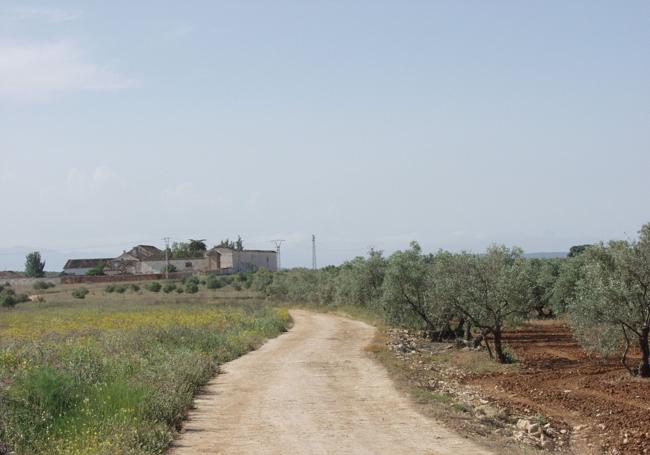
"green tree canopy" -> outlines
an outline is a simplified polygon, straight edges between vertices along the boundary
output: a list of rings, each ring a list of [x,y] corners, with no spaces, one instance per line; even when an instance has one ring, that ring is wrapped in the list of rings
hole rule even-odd
[[[205,245],[204,241],[200,240],[190,240],[190,242],[173,242],[171,250],[171,257],[174,259],[182,259],[199,258],[204,256],[205,250]],[[203,245],[203,249],[201,249],[201,244]]]
[[[45,261],[41,259],[40,251],[35,251],[26,255],[25,270],[25,274],[29,277],[42,277],[45,275],[44,271],[45,265]]]
[[[241,236],[238,236],[237,240],[233,241],[229,240],[229,238],[225,238],[227,239],[221,241],[217,246],[219,247],[228,248],[239,251],[243,251],[244,249],[244,245]]]
[[[650,348],[649,344],[650,324],[650,223],[642,226],[638,241],[611,241],[607,244],[600,244],[587,249],[584,278],[579,281],[575,298],[570,303],[569,310],[574,331],[583,344],[605,353],[612,353],[624,346],[622,362],[625,364],[630,338],[635,339],[641,352],[642,359],[638,369],[629,369],[644,377],[650,377]]]
[[[498,360],[503,363],[508,361],[502,346],[502,333],[504,326],[517,323],[525,318],[530,311],[525,259],[523,259],[521,249],[515,247],[511,249],[504,246],[492,246],[482,255],[466,254],[448,255],[443,265],[443,272],[444,277],[442,285],[445,300],[456,308],[486,335],[491,334],[493,338],[495,351]]]

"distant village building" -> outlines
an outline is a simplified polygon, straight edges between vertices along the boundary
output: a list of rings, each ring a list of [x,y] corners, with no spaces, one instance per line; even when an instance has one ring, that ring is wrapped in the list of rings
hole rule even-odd
[[[69,259],[64,266],[63,272],[68,275],[86,275],[89,270],[101,264],[109,264],[114,259],[110,258],[99,258],[97,259]]]
[[[240,250],[224,247],[216,247],[211,250],[220,253],[221,257],[221,266],[223,271],[230,273],[249,272],[264,268],[270,271],[277,271],[277,255],[276,251],[270,250]]]
[[[89,270],[101,264],[105,265],[104,274],[109,275],[126,275],[157,274],[164,273],[167,265],[179,272],[203,272],[228,273],[251,272],[263,267],[272,272],[277,270],[277,263],[276,252],[271,250],[237,250],[225,247],[216,247],[204,252],[202,256],[187,258],[165,258],[165,251],[150,245],[138,245],[114,258],[84,259],[69,259],[65,265],[63,272],[68,275],[86,275]]]

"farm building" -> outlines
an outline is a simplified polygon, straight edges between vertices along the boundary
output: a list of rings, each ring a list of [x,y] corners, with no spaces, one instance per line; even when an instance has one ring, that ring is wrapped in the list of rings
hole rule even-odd
[[[216,247],[204,252],[199,257],[177,258],[165,258],[165,251],[150,245],[138,245],[114,258],[80,259],[72,259],[68,260],[63,270],[66,275],[86,275],[89,270],[99,264],[105,264],[104,274],[109,275],[135,275],[164,273],[167,264],[178,272],[205,272],[228,273],[250,272],[262,268],[272,271],[277,271],[277,260],[276,251],[268,250],[238,250],[226,247]]]
[[[115,259],[111,258],[99,258],[95,259],[69,259],[64,266],[63,272],[68,275],[85,275],[91,269],[95,267],[100,264],[109,264]]]
[[[270,271],[277,271],[277,255],[276,251],[270,250],[237,250],[225,247],[216,247],[211,250],[220,253],[221,261],[221,268],[224,273],[234,273],[254,271],[261,268],[264,268]]]
[[[167,263],[178,272],[221,272],[220,252],[213,250],[207,251],[202,257],[182,258],[170,258],[166,260],[164,251],[150,245],[138,245],[114,258],[86,259],[69,259],[63,269],[66,275],[85,275],[92,268],[101,263],[107,265],[103,272],[107,275],[132,275],[164,273]]]

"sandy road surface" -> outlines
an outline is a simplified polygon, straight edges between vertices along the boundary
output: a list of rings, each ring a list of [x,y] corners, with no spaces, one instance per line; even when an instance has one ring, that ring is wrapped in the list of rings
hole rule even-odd
[[[197,409],[192,412],[180,439],[171,448],[171,455],[208,454],[418,454],[461,455],[489,453],[416,412],[407,399],[396,391],[384,368],[367,356],[363,349],[373,338],[375,329],[363,323],[335,316],[296,310],[291,312],[296,325],[287,333],[270,341],[260,349],[223,366],[223,374],[218,375],[196,401]]]

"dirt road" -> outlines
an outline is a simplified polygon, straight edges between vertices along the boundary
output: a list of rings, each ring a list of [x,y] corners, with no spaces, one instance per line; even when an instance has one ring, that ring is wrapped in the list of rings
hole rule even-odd
[[[336,316],[296,310],[291,312],[296,325],[287,333],[270,341],[260,349],[223,366],[223,374],[219,374],[196,401],[197,409],[192,412],[181,437],[171,449],[171,455],[212,454],[396,454],[466,455],[490,453],[414,411],[407,398],[396,391],[385,370],[363,351],[372,340],[376,329],[366,324]]]

